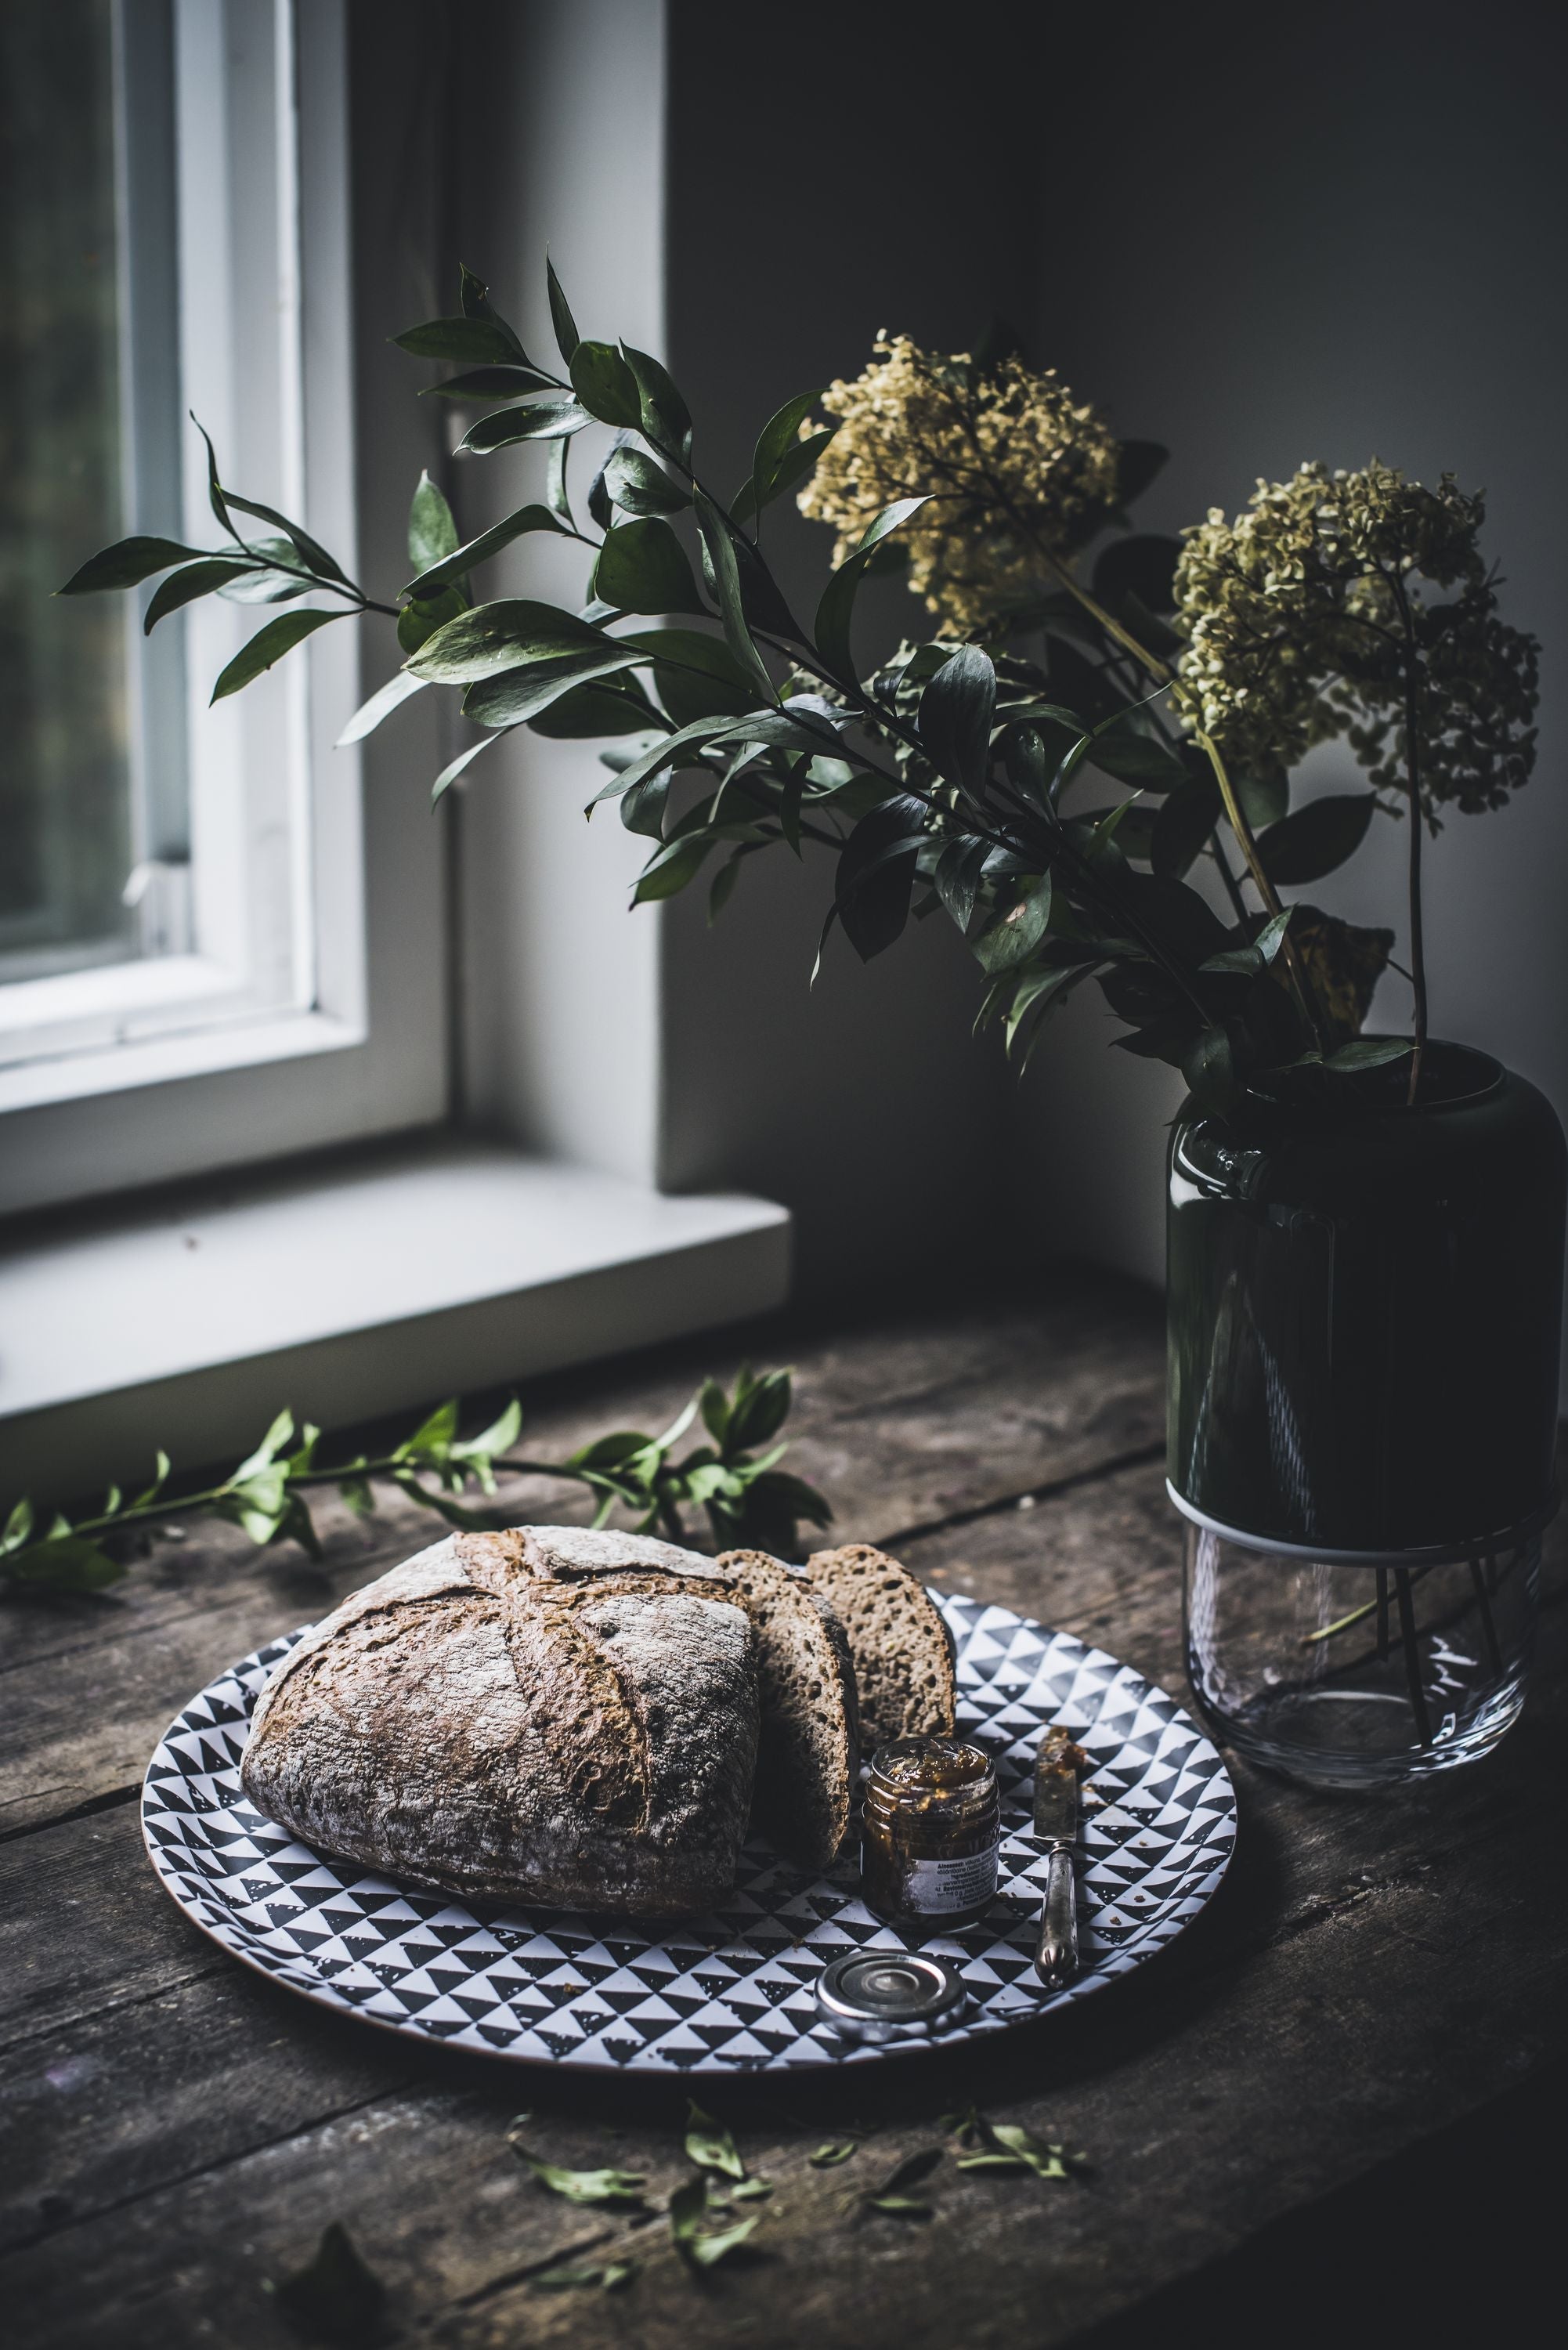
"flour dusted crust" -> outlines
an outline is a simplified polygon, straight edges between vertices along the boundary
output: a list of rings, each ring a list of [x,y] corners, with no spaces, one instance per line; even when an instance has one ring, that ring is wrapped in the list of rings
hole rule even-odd
[[[951,1732],[956,1718],[956,1679],[952,1639],[940,1611],[927,1587],[895,1559],[868,1544],[852,1544],[812,1555],[805,1569],[816,1589],[829,1601],[845,1629],[854,1662],[863,1750],[870,1757],[881,1744],[904,1737]]]
[[[449,1537],[356,1594],[299,1644],[273,1676],[257,1708],[241,1770],[246,1793],[261,1810],[317,1849],[444,1891],[656,1917],[706,1908],[731,1887],[750,1808],[758,1733],[756,1635],[711,1561],[646,1538],[570,1528]]]

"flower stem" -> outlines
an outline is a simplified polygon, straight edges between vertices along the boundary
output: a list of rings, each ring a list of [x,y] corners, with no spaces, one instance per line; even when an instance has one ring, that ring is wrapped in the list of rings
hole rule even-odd
[[[1428,1011],[1421,888],[1421,849],[1422,811],[1417,733],[1418,660],[1412,612],[1403,582],[1396,571],[1393,584],[1404,627],[1405,746],[1410,829],[1408,865],[1408,887],[1414,1044],[1407,1098],[1407,1107],[1417,1103],[1428,1029]]]
[[[1199,732],[1194,737],[1212,768],[1228,820],[1242,853],[1250,875],[1268,913],[1276,919],[1284,910],[1262,864],[1256,839],[1241,806],[1221,753],[1208,733]],[[1075,578],[1069,567],[1043,546],[1040,550],[1063,586],[1113,639],[1133,656],[1157,682],[1169,683],[1175,675],[1170,667],[1143,646]],[[1309,983],[1287,928],[1282,944],[1287,975],[1299,1009],[1320,1052],[1326,1053],[1327,1044]]]

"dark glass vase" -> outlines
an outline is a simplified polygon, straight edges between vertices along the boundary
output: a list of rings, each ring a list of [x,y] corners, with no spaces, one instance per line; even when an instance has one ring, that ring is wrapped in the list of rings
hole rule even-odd
[[[1561,1126],[1540,1092],[1480,1053],[1441,1044],[1428,1046],[1418,1105],[1406,1107],[1404,1066],[1325,1083],[1318,1099],[1287,1103],[1255,1095],[1223,1120],[1188,1102],[1173,1131],[1168,1165],[1168,1471],[1171,1497],[1189,1520],[1187,1614],[1189,1670],[1200,1705],[1231,1742],[1262,1761],[1324,1784],[1359,1784],[1449,1767],[1489,1750],[1518,1714],[1533,1634],[1540,1529],[1552,1510],[1568,1158]]]

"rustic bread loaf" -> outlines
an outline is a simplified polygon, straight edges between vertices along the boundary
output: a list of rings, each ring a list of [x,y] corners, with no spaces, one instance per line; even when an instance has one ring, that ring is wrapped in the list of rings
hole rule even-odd
[[[869,1545],[853,1544],[812,1555],[806,1572],[833,1607],[846,1634],[855,1669],[862,1748],[868,1757],[889,1740],[952,1731],[955,1724],[956,1691],[953,1648],[945,1620],[927,1587],[893,1558]]]
[[[830,1606],[806,1577],[762,1552],[742,1550],[722,1553],[716,1563],[751,1615],[758,1638],[760,1732],[753,1813],[757,1824],[787,1856],[807,1866],[825,1867],[836,1857],[847,1831],[857,1765],[855,1678],[846,1635]]]
[[[640,1915],[671,1914],[706,1908],[731,1886],[751,1804],[758,1726],[755,1634],[711,1563],[662,1544],[566,1530],[523,1529],[509,1534],[450,1537],[358,1592],[296,1647],[267,1684],[254,1718],[241,1779],[256,1807],[317,1848],[441,1890]]]

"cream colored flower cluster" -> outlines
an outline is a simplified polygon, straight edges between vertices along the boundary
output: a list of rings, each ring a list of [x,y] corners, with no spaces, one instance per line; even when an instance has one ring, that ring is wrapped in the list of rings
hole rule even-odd
[[[1188,639],[1172,696],[1182,718],[1242,768],[1293,764],[1315,743],[1344,734],[1379,789],[1403,790],[1407,773],[1405,731],[1412,695],[1422,791],[1429,818],[1437,802],[1453,802],[1468,812],[1500,805],[1532,772],[1537,676],[1535,640],[1501,622],[1478,542],[1485,508],[1447,475],[1431,490],[1376,461],[1354,473],[1305,464],[1287,483],[1260,483],[1246,512],[1229,522],[1220,508],[1187,533],[1176,576],[1177,623]]]
[[[875,516],[897,499],[927,494],[934,500],[898,534],[909,556],[910,588],[960,635],[981,635],[1056,585],[1050,557],[1068,558],[1094,535],[1115,503],[1119,444],[1092,406],[1076,402],[1054,373],[1036,374],[1012,357],[981,373],[965,355],[945,357],[922,351],[909,338],[881,335],[873,363],[854,382],[836,381],[824,395],[823,406],[842,421],[798,501],[802,514],[836,526],[836,564],[850,554]]]

